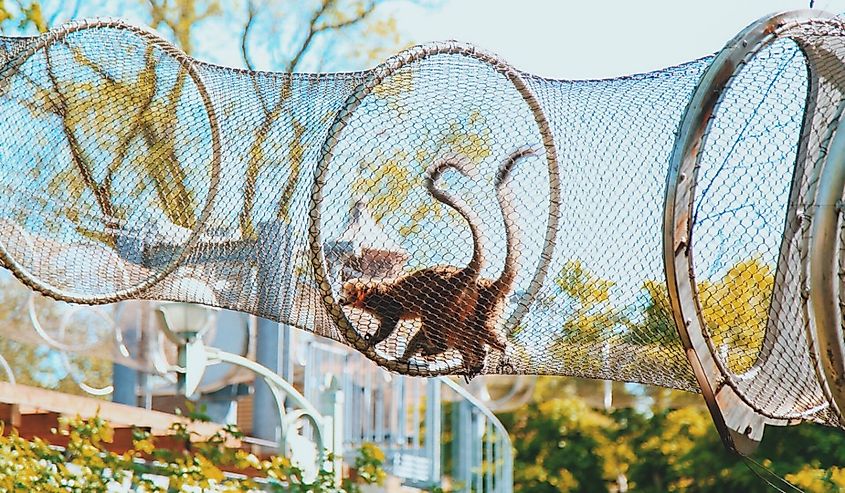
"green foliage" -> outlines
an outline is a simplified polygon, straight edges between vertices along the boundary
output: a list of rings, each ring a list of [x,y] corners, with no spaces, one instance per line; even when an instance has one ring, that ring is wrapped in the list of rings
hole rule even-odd
[[[518,413],[510,413],[499,416],[511,434],[515,448],[514,480],[517,491],[534,493],[555,492],[600,492],[605,485],[605,460],[614,455],[610,433],[615,430],[616,424],[607,416],[588,408],[580,399],[568,397],[560,397],[530,404]]]
[[[721,443],[704,406],[689,406],[676,409],[664,408],[649,412],[628,408],[605,412],[589,408],[582,400],[554,393],[556,379],[544,379],[539,382],[535,402],[518,411],[499,416],[510,431],[515,450],[515,491],[525,493],[561,491],[576,492],[618,491],[623,483],[632,492],[660,493],[668,491],[693,493],[697,492],[760,493],[771,491],[770,487],[744,464],[742,459],[727,452]],[[819,425],[805,424],[792,427],[768,427],[762,443],[753,458],[778,475],[809,491],[818,492],[841,491],[845,489],[845,434]]]
[[[114,429],[98,416],[87,420],[62,418],[55,434],[68,442],[63,449],[53,447],[43,439],[25,440],[15,431],[0,437],[0,491],[74,492],[105,491],[114,483],[142,486],[149,493],[169,493],[191,488],[209,488],[215,491],[239,492],[254,491],[261,486],[257,480],[239,475],[228,475],[223,471],[255,471],[268,491],[353,493],[360,491],[360,485],[381,483],[385,476],[383,467],[384,454],[371,443],[362,447],[356,460],[353,477],[344,479],[342,489],[335,486],[333,473],[322,469],[314,482],[304,482],[302,471],[286,457],[274,456],[264,460],[233,446],[242,435],[234,426],[227,426],[203,441],[197,441],[185,422],[175,422],[170,431],[181,447],[176,449],[156,447],[155,438],[148,431],[137,429],[133,431],[132,448],[121,454],[108,451],[108,444],[114,441]],[[169,481],[166,489],[156,485],[149,475],[164,477]]]
[[[344,490],[350,493],[360,493],[361,489],[359,484],[369,484],[382,485],[386,477],[386,473],[383,468],[385,457],[384,452],[372,443],[366,442],[360,448],[353,464],[354,477],[344,478],[342,485]]]

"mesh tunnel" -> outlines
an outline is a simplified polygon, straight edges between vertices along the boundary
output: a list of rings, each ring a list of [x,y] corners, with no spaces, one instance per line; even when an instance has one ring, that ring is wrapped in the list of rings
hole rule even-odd
[[[34,38],[0,38],[0,259],[27,286],[63,301],[94,304],[137,298],[194,302],[252,313],[347,343],[386,368],[411,375],[548,374],[630,381],[703,392],[725,439],[737,447],[760,438],[763,425],[812,421],[839,426],[836,377],[843,373],[832,349],[845,346],[838,314],[838,280],[827,291],[812,287],[840,271],[835,206],[817,202],[818,189],[837,198],[835,172],[843,156],[832,151],[843,103],[843,24],[807,12],[777,15],[750,26],[717,55],[647,74],[593,81],[550,80],[518,71],[493,55],[454,41],[409,49],[367,72],[328,74],[285,74],[231,69],[192,60],[152,32],[115,21],[78,22]],[[813,257],[814,248],[835,253],[832,258]]]

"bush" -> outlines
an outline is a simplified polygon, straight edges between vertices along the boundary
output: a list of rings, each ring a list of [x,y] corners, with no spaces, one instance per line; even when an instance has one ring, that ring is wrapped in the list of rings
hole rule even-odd
[[[384,455],[375,445],[367,444],[359,451],[352,474],[338,488],[334,483],[334,474],[328,470],[321,470],[312,483],[305,483],[301,470],[286,457],[276,456],[265,459],[229,445],[243,436],[235,426],[226,426],[205,441],[194,441],[186,422],[172,424],[168,442],[177,446],[170,448],[157,447],[157,439],[145,430],[133,429],[132,446],[123,453],[109,452],[107,445],[114,441],[114,430],[104,419],[95,417],[88,419],[60,418],[60,429],[52,430],[58,441],[68,445],[59,449],[39,437],[28,441],[14,430],[0,437],[0,491],[79,492],[105,491],[119,485],[152,493],[166,493],[178,491],[211,491],[244,492],[267,488],[271,491],[353,493],[360,491],[360,485],[381,483],[385,476],[383,468]]]

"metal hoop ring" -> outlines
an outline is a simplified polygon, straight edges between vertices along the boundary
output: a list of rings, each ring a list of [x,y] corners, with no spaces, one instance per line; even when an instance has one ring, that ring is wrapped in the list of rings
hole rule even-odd
[[[183,247],[160,271],[135,285],[104,294],[91,295],[69,292],[44,282],[14,258],[0,238],[0,261],[19,279],[30,288],[55,299],[78,304],[106,304],[137,296],[156,284],[177,269],[188,253],[197,243],[212,212],[219,185],[222,159],[222,149],[219,125],[213,105],[202,76],[195,66],[194,60],[169,42],[150,30],[130,25],[120,20],[103,19],[103,20],[73,22],[62,26],[41,36],[32,42],[24,44],[10,56],[10,61],[0,70],[0,79],[7,77],[9,73],[16,70],[38,51],[46,48],[73,33],[90,29],[117,29],[130,32],[158,48],[179,63],[193,81],[202,100],[209,122],[212,153],[210,164],[210,182],[205,204],[194,228]]]
[[[554,249],[557,234],[560,202],[559,170],[555,143],[551,127],[536,96],[518,71],[494,55],[482,51],[470,45],[456,42],[444,42],[413,47],[392,57],[368,73],[366,80],[359,84],[347,99],[333,121],[322,147],[312,186],[309,235],[312,265],[323,303],[348,343],[371,359],[387,369],[415,376],[432,376],[456,373],[460,368],[457,364],[433,371],[410,362],[404,363],[382,357],[369,345],[352,325],[337,302],[328,279],[328,267],[323,249],[321,211],[323,192],[330,163],[340,135],[354,112],[362,102],[380,83],[403,67],[439,55],[464,55],[486,64],[511,82],[529,107],[542,138],[547,160],[550,187],[549,196],[549,210],[544,247],[538,265],[526,294],[526,301],[518,306],[507,322],[509,327],[515,327],[525,314],[544,281]]]
[[[666,188],[663,230],[663,250],[665,271],[670,302],[675,323],[697,381],[722,439],[728,448],[742,452],[749,452],[761,438],[765,424],[785,424],[791,419],[800,419],[802,416],[773,416],[765,413],[751,403],[730,378],[732,374],[717,357],[705,331],[693,271],[693,258],[691,252],[691,221],[697,178],[699,153],[710,125],[711,119],[730,81],[758,52],[795,26],[815,20],[822,21],[833,17],[816,11],[804,10],[773,15],[755,22],[740,33],[718,54],[702,77],[685,111],[671,157]],[[768,353],[762,353],[754,364],[754,372],[775,362],[767,358]],[[808,87],[809,95],[813,95],[814,87]]]

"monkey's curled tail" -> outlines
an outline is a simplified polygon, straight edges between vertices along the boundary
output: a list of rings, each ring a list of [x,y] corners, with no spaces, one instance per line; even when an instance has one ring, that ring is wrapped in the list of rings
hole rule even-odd
[[[525,146],[515,150],[500,164],[495,181],[497,198],[504,221],[506,240],[506,254],[504,267],[500,276],[495,282],[495,289],[501,294],[510,289],[515,279],[519,253],[518,255],[517,247],[521,239],[518,226],[515,222],[516,211],[512,203],[512,192],[506,184],[516,162],[526,157],[537,155],[537,148]]]
[[[455,170],[463,175],[468,176],[471,163],[466,157],[457,155],[449,155],[440,159],[428,167],[425,173],[425,185],[432,197],[454,209],[467,221],[473,240],[473,254],[471,260],[462,271],[472,278],[479,278],[484,259],[483,255],[482,236],[480,230],[481,221],[472,209],[463,200],[436,186],[436,183],[442,175],[444,171],[450,168]]]

